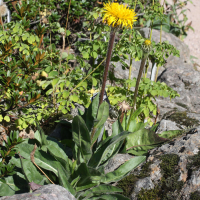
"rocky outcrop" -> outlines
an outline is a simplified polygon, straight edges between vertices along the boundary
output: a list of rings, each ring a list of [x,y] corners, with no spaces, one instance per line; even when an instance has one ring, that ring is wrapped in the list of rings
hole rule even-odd
[[[5,196],[0,198],[0,200],[76,200],[76,198],[68,191],[64,188],[58,185],[45,185],[36,190],[32,193],[28,193],[18,194],[11,196]]]
[[[195,130],[191,132],[187,133],[183,136],[150,151],[147,161],[144,164],[134,171],[127,177],[119,182],[117,186],[122,188],[124,191],[124,195],[128,196],[131,200],[152,199],[171,199],[181,200],[200,199],[200,150],[200,126]]]
[[[171,100],[168,98],[155,98],[160,112],[158,120],[160,124],[157,130],[159,132],[170,130],[176,130],[183,129],[187,127],[196,127],[192,131],[186,132],[182,135],[168,143],[149,151],[146,163],[145,163],[133,171],[130,175],[119,182],[117,186],[122,188],[126,196],[133,200],[139,200],[146,199],[151,200],[156,199],[185,200],[200,199],[200,117],[200,73],[193,65],[190,61],[190,53],[188,47],[180,40],[171,34],[165,33],[163,31],[162,40],[168,40],[170,44],[173,44],[176,48],[180,50],[180,58],[171,56],[168,58],[165,66],[159,68],[159,74],[158,81],[164,82],[179,93],[181,96]],[[115,69],[115,75],[119,78],[128,78],[128,70],[122,70],[122,66],[118,63]],[[137,76],[140,64],[140,62],[133,62],[132,78]],[[153,30],[153,40],[159,43],[159,31]],[[148,38],[149,29],[142,29],[143,35]],[[147,75],[150,77],[151,67]],[[128,65],[129,60],[126,60]]]

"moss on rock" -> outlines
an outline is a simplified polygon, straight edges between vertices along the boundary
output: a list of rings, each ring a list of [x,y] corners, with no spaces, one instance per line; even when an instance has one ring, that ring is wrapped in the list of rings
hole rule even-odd
[[[149,176],[150,175],[150,171],[149,167],[152,163],[153,162],[148,162],[143,165],[141,170],[139,174],[137,175],[131,174],[126,177],[118,182],[117,187],[121,188],[124,192],[123,193],[124,196],[129,197],[130,197],[130,196],[133,191],[135,182],[141,178],[144,178]]]
[[[166,117],[166,119],[173,121],[180,125],[183,125],[187,127],[191,127],[199,125],[199,121],[197,119],[191,118],[187,116],[187,112],[182,112],[178,111],[171,114],[171,115]]]
[[[191,193],[190,198],[189,200],[199,200],[200,198],[200,192],[198,191],[194,191],[196,192]]]
[[[188,157],[187,169],[189,169],[194,168],[192,169],[199,168],[200,166],[200,148],[198,154],[190,157]]]
[[[160,200],[158,199],[167,200],[174,200],[179,195],[179,191],[181,190],[183,186],[183,182],[182,181],[178,181],[180,174],[178,170],[178,168],[179,156],[175,154],[168,154],[157,157],[162,161],[160,164],[161,171],[162,175],[162,179],[159,182],[154,188],[149,190],[143,189],[141,190],[137,196],[138,200]],[[150,171],[149,167],[152,162],[149,162],[144,165],[143,166],[141,171],[139,175],[136,175],[132,174],[123,179],[119,182],[117,186],[124,190],[123,196],[124,194],[126,197],[130,197],[134,189],[134,186],[135,182],[141,178],[147,177],[150,175]]]

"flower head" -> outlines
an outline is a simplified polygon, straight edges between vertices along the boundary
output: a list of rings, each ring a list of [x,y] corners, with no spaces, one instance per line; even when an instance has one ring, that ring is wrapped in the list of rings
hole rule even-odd
[[[1,4],[0,7],[0,17],[2,17],[6,15],[8,11],[7,8],[6,4]]]
[[[150,46],[151,45],[151,41],[147,39],[146,39],[144,43],[145,43],[146,46]]]
[[[148,39],[146,39],[143,44],[142,47],[143,51],[146,53],[150,52],[152,48],[151,41]]]
[[[103,18],[103,21],[106,21],[109,26],[112,25],[113,27],[120,26],[124,27],[124,26],[128,28],[130,27],[132,28],[134,22],[137,21],[136,12],[135,14],[134,10],[127,8],[127,5],[123,5],[118,3],[109,3],[111,2],[104,4],[104,9],[103,13],[105,14]]]

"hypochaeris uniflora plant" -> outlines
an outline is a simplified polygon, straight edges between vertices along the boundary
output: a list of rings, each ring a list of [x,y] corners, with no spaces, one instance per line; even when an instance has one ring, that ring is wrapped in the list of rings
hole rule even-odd
[[[100,99],[100,105],[103,101],[103,96],[105,91],[105,87],[107,78],[109,65],[110,63],[115,36],[116,31],[121,28],[132,28],[135,21],[137,21],[136,13],[135,13],[133,9],[129,9],[127,5],[120,4],[115,2],[111,3],[110,2],[108,3],[104,3],[104,5],[102,13],[104,14],[103,21],[104,22],[111,26],[110,39],[108,48],[107,52],[106,65],[105,69],[104,74],[101,92]]]

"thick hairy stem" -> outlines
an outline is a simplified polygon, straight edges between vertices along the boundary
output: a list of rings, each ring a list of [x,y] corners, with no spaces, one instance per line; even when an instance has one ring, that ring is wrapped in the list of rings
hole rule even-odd
[[[106,83],[107,79],[108,71],[111,58],[112,52],[113,47],[115,38],[115,31],[111,31],[110,35],[110,39],[107,53],[106,64],[104,74],[102,86],[100,97],[100,101],[99,104],[100,106],[103,101],[103,98],[105,90]]]

